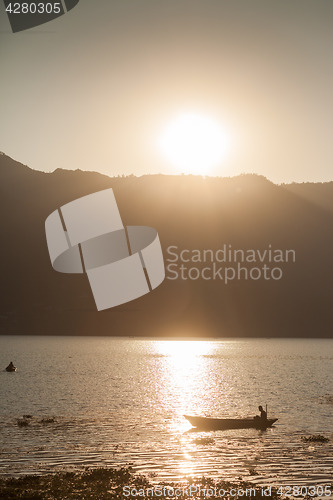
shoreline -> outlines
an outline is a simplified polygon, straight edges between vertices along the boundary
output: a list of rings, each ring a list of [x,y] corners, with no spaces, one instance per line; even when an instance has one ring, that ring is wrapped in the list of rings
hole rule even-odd
[[[0,500],[38,500],[71,499],[80,500],[93,499],[97,500],[147,498],[191,498],[195,500],[207,497],[211,500],[224,498],[236,500],[249,497],[254,499],[269,498],[273,500],[281,498],[276,488],[270,486],[260,487],[246,481],[233,482],[213,479],[204,476],[199,479],[187,478],[186,482],[162,482],[158,485],[152,483],[147,476],[134,473],[130,467],[114,468],[107,468],[87,469],[83,471],[71,472],[57,472],[53,474],[41,475],[36,474],[19,477],[0,478]]]

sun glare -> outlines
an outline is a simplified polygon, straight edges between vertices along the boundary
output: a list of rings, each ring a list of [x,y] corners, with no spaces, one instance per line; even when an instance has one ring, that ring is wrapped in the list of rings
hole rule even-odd
[[[191,174],[207,175],[222,162],[225,156],[228,144],[228,137],[222,126],[216,121],[206,116],[192,113],[189,113],[180,115],[170,122],[163,132],[158,142],[159,148],[166,159],[178,169],[179,173]]]
[[[165,341],[156,341],[155,346],[156,350],[161,354],[175,358],[181,358],[183,365],[188,359],[192,362],[194,358],[198,356],[207,354],[211,349],[211,343],[207,341],[189,340],[167,340]]]

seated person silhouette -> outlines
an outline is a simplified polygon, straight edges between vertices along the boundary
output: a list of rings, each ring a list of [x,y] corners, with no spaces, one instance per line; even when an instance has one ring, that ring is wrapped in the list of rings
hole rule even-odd
[[[267,414],[265,410],[264,410],[262,406],[259,406],[258,408],[260,412],[260,418],[264,421],[268,420],[267,419]]]

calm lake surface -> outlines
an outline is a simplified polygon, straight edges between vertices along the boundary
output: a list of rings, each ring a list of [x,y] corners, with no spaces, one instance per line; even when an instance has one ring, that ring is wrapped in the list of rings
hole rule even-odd
[[[259,484],[305,485],[331,484],[333,476],[333,340],[327,340],[173,340],[91,337],[65,337],[1,336],[0,365],[2,371],[11,359],[18,368],[16,373],[0,372],[0,474],[4,476],[48,472],[63,469],[71,470],[88,466],[131,465],[137,471],[154,475],[154,481],[182,479],[188,476],[207,476],[228,479],[244,478]],[[241,417],[255,415],[259,404],[267,404],[269,416],[279,418],[274,427],[264,432],[253,429],[220,431],[203,433],[186,432],[191,426],[182,415]],[[330,439],[327,443],[305,442],[301,437],[320,434]],[[33,415],[27,428],[18,426],[17,420],[28,414]]]

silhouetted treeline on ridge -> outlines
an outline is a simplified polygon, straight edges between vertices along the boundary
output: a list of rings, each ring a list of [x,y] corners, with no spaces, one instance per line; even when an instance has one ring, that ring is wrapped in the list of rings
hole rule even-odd
[[[196,176],[147,175],[140,177],[110,177],[94,172],[57,170],[52,173],[36,172],[1,153],[0,158],[0,201],[2,214],[0,332],[6,334],[109,335],[241,337],[333,337],[333,310],[332,306],[333,276],[332,256],[333,246],[333,182],[276,185],[259,175],[243,175],[232,178],[203,178]],[[152,293],[131,302],[106,311],[97,312],[86,276],[56,273],[51,267],[46,244],[44,226],[46,217],[54,210],[76,198],[112,186],[124,225],[147,225],[157,229],[166,259],[170,245],[178,249],[217,250],[229,245],[233,249],[294,249],[296,257],[295,262],[282,263],[283,277],[279,280],[233,280],[226,285],[222,280],[166,280]],[[200,262],[195,264],[201,269],[205,264]]]

